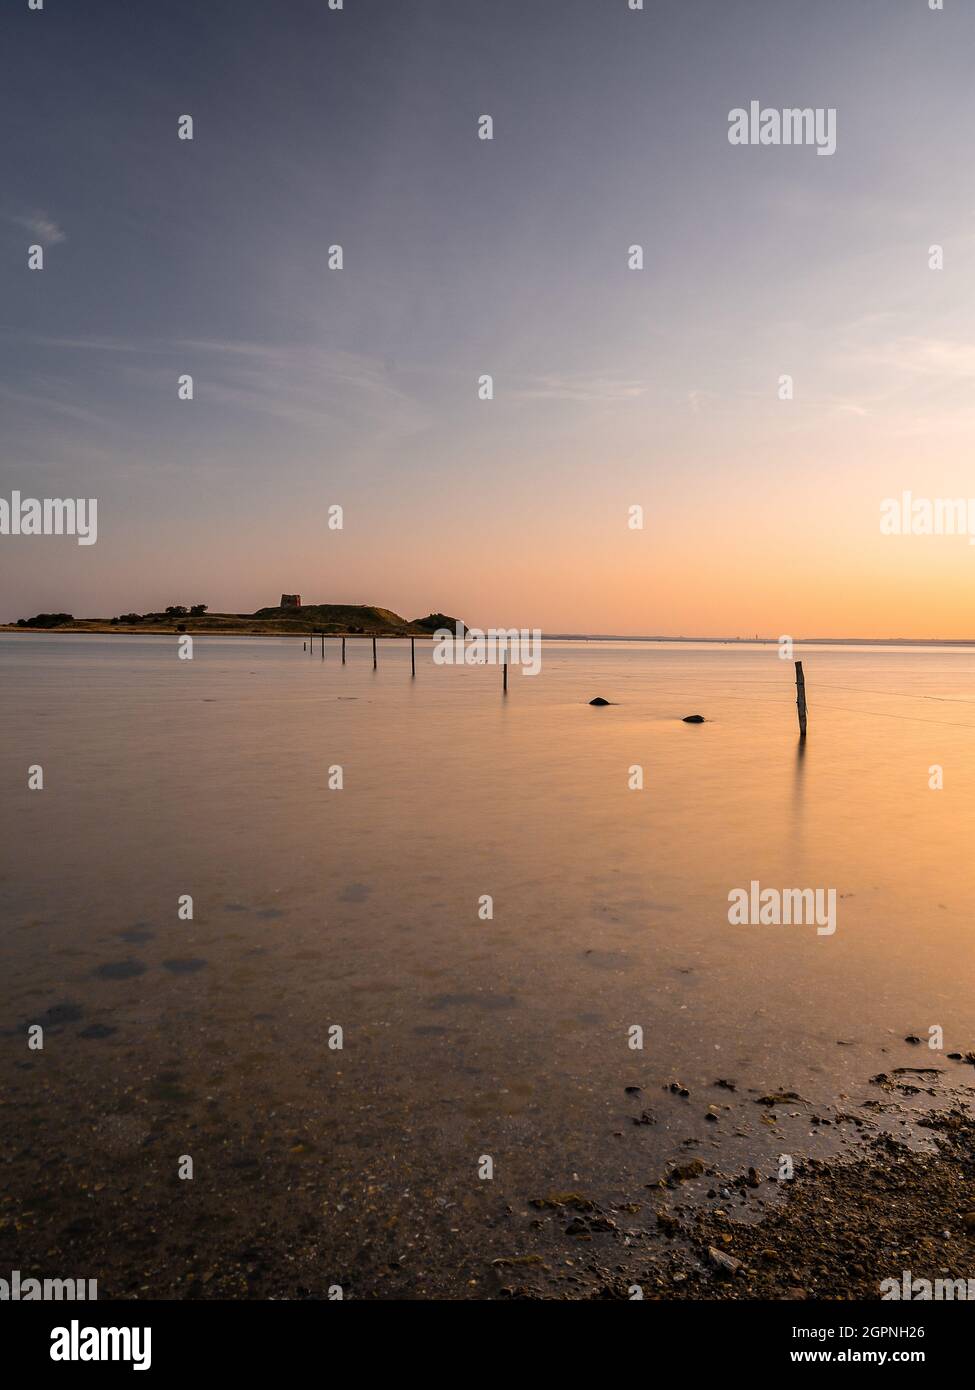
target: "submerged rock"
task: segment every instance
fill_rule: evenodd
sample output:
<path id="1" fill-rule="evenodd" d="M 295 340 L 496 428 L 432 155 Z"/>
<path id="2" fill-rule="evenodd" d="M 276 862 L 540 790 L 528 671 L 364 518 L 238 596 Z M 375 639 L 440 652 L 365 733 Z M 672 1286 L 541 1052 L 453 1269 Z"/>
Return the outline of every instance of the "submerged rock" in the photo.
<path id="1" fill-rule="evenodd" d="M 694 714 L 683 717 L 682 722 L 691 723 L 701 723 L 705 722 L 704 717 L 698 714 Z"/>
<path id="2" fill-rule="evenodd" d="M 644 1109 L 639 1118 L 631 1117 L 632 1123 L 636 1126 L 657 1124 L 656 1116 L 652 1109 Z"/>
<path id="3" fill-rule="evenodd" d="M 592 706 L 607 706 L 612 703 L 602 697 L 596 697 L 588 702 Z"/>
<path id="4" fill-rule="evenodd" d="M 713 1246 L 708 1246 L 708 1255 L 712 1263 L 719 1272 L 726 1274 L 735 1274 L 741 1267 L 742 1262 Z"/>
<path id="5" fill-rule="evenodd" d="M 705 1165 L 701 1159 L 696 1158 L 683 1165 L 676 1165 L 667 1176 L 667 1182 L 672 1186 L 702 1176 L 705 1172 Z"/>
<path id="6" fill-rule="evenodd" d="M 579 1193 L 571 1192 L 554 1193 L 547 1196 L 529 1199 L 529 1205 L 540 1209 L 566 1207 L 581 1212 L 596 1212 L 598 1209 L 595 1202 Z"/>
<path id="7" fill-rule="evenodd" d="M 772 1107 L 794 1101 L 809 1104 L 798 1093 L 791 1091 L 776 1091 L 755 1100 L 756 1104 L 768 1107 Z"/>

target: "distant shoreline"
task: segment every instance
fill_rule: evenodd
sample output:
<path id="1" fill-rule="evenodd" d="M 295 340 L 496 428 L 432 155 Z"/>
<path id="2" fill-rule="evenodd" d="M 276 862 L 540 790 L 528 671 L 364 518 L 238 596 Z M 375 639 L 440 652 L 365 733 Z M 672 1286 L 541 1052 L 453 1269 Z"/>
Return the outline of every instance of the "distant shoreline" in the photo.
<path id="1" fill-rule="evenodd" d="M 12 623 L 0 624 L 0 632 L 21 635 L 118 635 L 162 636 L 185 635 L 210 636 L 320 638 L 324 629 L 274 622 L 251 625 L 229 616 L 226 623 L 220 623 L 220 615 L 202 619 L 185 619 L 180 622 L 137 625 L 122 625 L 99 619 L 83 620 L 52 627 L 19 626 Z M 749 647 L 779 645 L 779 637 L 733 638 L 728 637 L 543 633 L 542 640 L 547 642 L 640 643 Z M 975 647 L 975 639 L 820 637 L 792 637 L 794 647 L 831 646 L 958 648 Z M 323 634 L 330 638 L 402 640 L 408 638 L 433 640 L 434 632 L 416 629 L 353 631 L 327 626 Z"/>
<path id="2" fill-rule="evenodd" d="M 0 633 L 10 633 L 18 635 L 119 635 L 161 636 L 270 637 L 286 636 L 291 638 L 320 639 L 324 631 L 320 628 L 295 628 L 268 626 L 250 628 L 246 626 L 212 626 L 186 621 L 179 624 L 157 624 L 142 626 L 128 626 L 98 621 L 87 622 L 83 620 L 74 625 L 61 625 L 54 627 L 36 627 L 0 624 Z M 432 639 L 433 632 L 418 630 L 409 631 L 379 630 L 364 632 L 325 628 L 324 635 L 328 638 L 338 637 L 353 640 L 367 640 L 374 638 L 405 640 L 411 638 L 418 640 Z"/>
<path id="3" fill-rule="evenodd" d="M 759 646 L 778 645 L 782 639 L 778 636 L 748 638 L 730 637 L 639 635 L 567 634 L 543 633 L 543 641 L 637 642 L 680 643 L 692 644 L 699 643 L 741 646 Z M 791 637 L 794 646 L 826 645 L 865 646 L 929 646 L 962 647 L 975 646 L 975 638 L 967 639 L 848 637 Z"/>

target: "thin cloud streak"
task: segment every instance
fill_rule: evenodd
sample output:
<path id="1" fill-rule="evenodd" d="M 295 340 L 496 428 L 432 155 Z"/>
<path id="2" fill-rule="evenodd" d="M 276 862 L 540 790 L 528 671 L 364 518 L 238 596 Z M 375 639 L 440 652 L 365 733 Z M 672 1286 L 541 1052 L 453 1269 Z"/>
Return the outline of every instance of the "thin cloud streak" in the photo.
<path id="1" fill-rule="evenodd" d="M 45 246 L 56 245 L 67 240 L 66 234 L 56 222 L 45 212 L 38 210 L 30 214 L 24 215 L 11 215 L 7 217 L 9 221 L 24 228 L 34 237 L 36 241 Z"/>

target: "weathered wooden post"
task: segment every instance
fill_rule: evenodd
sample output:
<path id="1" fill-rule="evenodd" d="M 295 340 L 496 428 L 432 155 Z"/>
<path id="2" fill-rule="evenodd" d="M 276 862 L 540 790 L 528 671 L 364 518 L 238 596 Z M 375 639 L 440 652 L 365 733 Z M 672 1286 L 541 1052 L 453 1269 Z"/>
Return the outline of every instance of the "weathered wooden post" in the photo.
<path id="1" fill-rule="evenodd" d="M 508 680 L 508 664 L 506 659 L 503 664 L 503 693 L 507 694 Z"/>
<path id="2" fill-rule="evenodd" d="M 802 662 L 797 660 L 795 664 L 796 671 L 797 705 L 800 736 L 805 739 L 807 729 L 807 713 L 804 678 Z"/>
<path id="3" fill-rule="evenodd" d="M 415 676 L 415 638 L 411 637 L 411 673 L 414 678 Z"/>
<path id="4" fill-rule="evenodd" d="M 377 640 L 375 636 L 373 636 L 372 641 L 373 663 L 374 670 L 377 669 Z"/>
<path id="5" fill-rule="evenodd" d="M 342 640 L 342 664 L 346 664 L 346 639 L 343 635 Z"/>
<path id="6" fill-rule="evenodd" d="M 325 635 L 323 630 L 321 634 L 321 659 L 324 660 L 325 658 Z"/>

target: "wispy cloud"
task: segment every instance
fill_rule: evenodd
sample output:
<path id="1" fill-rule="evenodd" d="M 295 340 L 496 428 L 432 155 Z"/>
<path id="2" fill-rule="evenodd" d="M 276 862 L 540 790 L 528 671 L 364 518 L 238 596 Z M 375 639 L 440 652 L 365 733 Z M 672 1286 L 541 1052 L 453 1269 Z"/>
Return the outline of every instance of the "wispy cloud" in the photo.
<path id="1" fill-rule="evenodd" d="M 915 374 L 934 375 L 946 380 L 966 379 L 975 376 L 975 342 L 925 337 L 905 337 L 870 351 L 868 355 L 874 364 Z"/>
<path id="2" fill-rule="evenodd" d="M 521 399 L 548 399 L 571 400 L 582 402 L 616 402 L 638 398 L 646 393 L 647 385 L 641 381 L 599 376 L 559 375 L 549 375 L 530 379 L 529 384 L 517 390 L 514 394 Z"/>
<path id="3" fill-rule="evenodd" d="M 220 393 L 223 399 L 267 413 L 291 418 L 324 419 L 340 414 L 362 412 L 370 414 L 378 408 L 389 409 L 412 404 L 412 398 L 396 384 L 381 362 L 365 355 L 294 344 L 266 344 L 243 341 L 189 340 L 174 344 L 176 351 L 218 363 L 222 379 L 211 377 L 207 389 Z"/>
<path id="4" fill-rule="evenodd" d="M 126 353 L 146 353 L 155 350 L 150 346 L 143 346 L 133 342 L 101 337 L 67 338 L 24 335 L 17 335 L 20 342 L 44 348 L 70 349 L 86 352 L 92 351 Z"/>
<path id="5" fill-rule="evenodd" d="M 73 385 L 41 378 L 37 383 L 39 390 L 23 391 L 0 383 L 0 401 L 9 409 L 19 407 L 27 412 L 34 426 L 47 414 L 106 429 L 110 428 L 114 423 L 110 414 L 102 414 L 93 410 L 86 403 L 80 404 L 70 398 L 70 392 L 78 389 Z"/>
<path id="6" fill-rule="evenodd" d="M 687 394 L 686 399 L 692 413 L 696 415 L 705 411 L 715 403 L 719 398 L 713 391 L 698 389 L 692 389 Z"/>
<path id="7" fill-rule="evenodd" d="M 11 215 L 8 220 L 26 229 L 36 241 L 45 246 L 53 245 L 66 241 L 66 235 L 59 225 L 46 213 L 40 210 L 24 215 Z"/>

